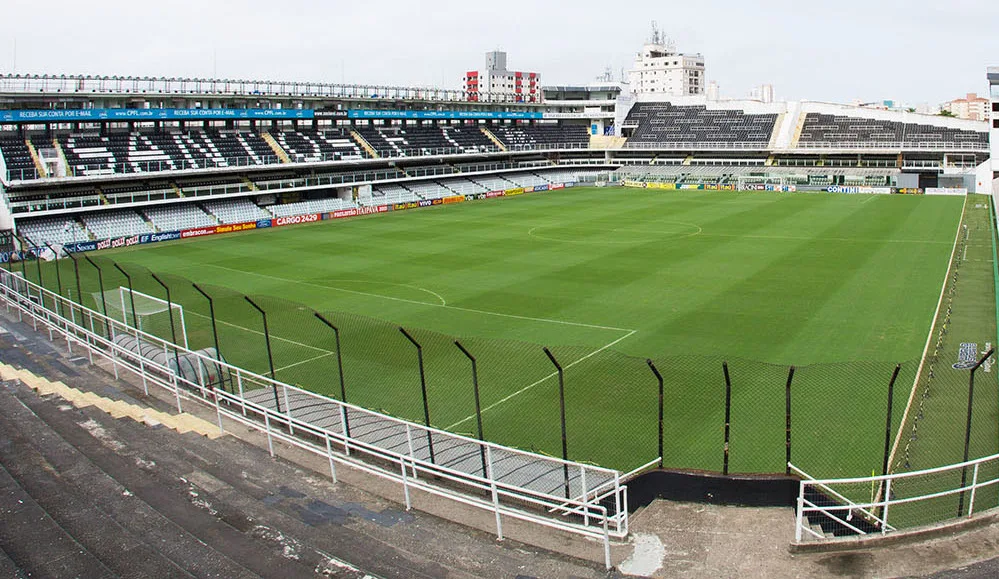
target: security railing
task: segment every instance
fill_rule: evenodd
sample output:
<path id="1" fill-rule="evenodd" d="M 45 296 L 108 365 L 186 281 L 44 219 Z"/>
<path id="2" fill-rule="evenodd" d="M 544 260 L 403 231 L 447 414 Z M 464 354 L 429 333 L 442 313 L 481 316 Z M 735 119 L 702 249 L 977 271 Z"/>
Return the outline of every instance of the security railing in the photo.
<path id="1" fill-rule="evenodd" d="M 0 300 L 24 322 L 26 318 L 37 331 L 47 332 L 51 341 L 64 340 L 69 351 L 82 347 L 92 364 L 101 359 L 109 363 L 116 380 L 126 371 L 138 376 L 147 395 L 151 385 L 169 392 L 179 412 L 192 401 L 216 410 L 220 432 L 225 430 L 225 418 L 266 434 L 272 457 L 275 439 L 326 458 L 335 483 L 340 464 L 401 484 L 406 509 L 411 508 L 413 489 L 494 513 L 497 537 L 503 539 L 503 517 L 522 520 L 598 540 L 602 543 L 605 565 L 610 568 L 610 541 L 628 535 L 627 489 L 619 471 L 559 459 L 502 446 L 413 423 L 329 398 L 241 369 L 222 360 L 214 350 L 192 351 L 88 308 L 33 283 L 11 270 L 0 269 Z"/>
<path id="2" fill-rule="evenodd" d="M 791 470 L 804 479 L 800 481 L 796 508 L 795 541 L 827 541 L 846 536 L 884 535 L 929 524 L 944 524 L 970 518 L 977 513 L 997 508 L 999 493 L 999 454 L 974 460 L 931 469 L 869 477 L 817 480 L 791 464 Z"/>

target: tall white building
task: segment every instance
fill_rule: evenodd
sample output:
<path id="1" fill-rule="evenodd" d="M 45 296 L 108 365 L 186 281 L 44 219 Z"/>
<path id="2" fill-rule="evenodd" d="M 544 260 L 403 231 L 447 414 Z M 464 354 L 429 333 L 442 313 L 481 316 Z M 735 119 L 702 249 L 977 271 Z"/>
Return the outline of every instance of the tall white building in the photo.
<path id="1" fill-rule="evenodd" d="M 697 54 L 683 54 L 677 52 L 674 44 L 662 35 L 654 24 L 651 40 L 643 46 L 642 50 L 636 57 L 633 69 L 629 71 L 629 81 L 632 92 L 637 95 L 678 96 L 700 95 L 705 93 L 706 86 L 704 56 Z"/>
<path id="2" fill-rule="evenodd" d="M 766 104 L 774 103 L 775 97 L 775 92 L 772 84 L 764 84 L 757 87 L 753 88 L 750 94 L 750 99 L 759 101 Z"/>

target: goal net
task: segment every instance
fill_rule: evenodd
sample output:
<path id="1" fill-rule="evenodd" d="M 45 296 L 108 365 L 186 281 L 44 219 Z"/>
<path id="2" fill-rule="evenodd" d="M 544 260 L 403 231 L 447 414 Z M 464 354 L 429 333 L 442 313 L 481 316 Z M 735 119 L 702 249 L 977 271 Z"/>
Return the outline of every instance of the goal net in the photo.
<path id="1" fill-rule="evenodd" d="M 137 291 L 131 291 L 125 287 L 119 287 L 102 293 L 98 292 L 92 294 L 99 312 L 106 306 L 107 315 L 141 331 L 167 341 L 174 342 L 188 349 L 188 343 L 183 306 Z M 176 331 L 176 336 L 171 335 Z"/>

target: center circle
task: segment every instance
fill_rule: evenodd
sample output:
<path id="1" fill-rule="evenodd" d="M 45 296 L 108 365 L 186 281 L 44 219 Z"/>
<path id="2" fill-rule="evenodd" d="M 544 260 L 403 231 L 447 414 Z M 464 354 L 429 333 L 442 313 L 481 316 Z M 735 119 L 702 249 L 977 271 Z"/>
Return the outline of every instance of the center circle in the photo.
<path id="1" fill-rule="evenodd" d="M 675 240 L 696 236 L 704 230 L 696 224 L 678 221 L 660 221 L 652 224 L 612 226 L 581 224 L 566 225 L 560 224 L 533 227 L 529 232 L 530 236 L 541 240 L 564 243 L 603 245 L 609 244 L 628 245 L 659 242 Z"/>

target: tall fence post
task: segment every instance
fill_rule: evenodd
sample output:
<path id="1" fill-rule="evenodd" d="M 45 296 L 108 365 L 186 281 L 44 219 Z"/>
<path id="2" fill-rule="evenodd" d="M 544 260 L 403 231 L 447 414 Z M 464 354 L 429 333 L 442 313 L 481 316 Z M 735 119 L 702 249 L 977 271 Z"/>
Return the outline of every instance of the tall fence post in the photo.
<path id="1" fill-rule="evenodd" d="M 88 256 L 84 253 L 83 257 L 88 262 L 97 270 L 98 275 L 99 289 L 101 297 L 102 312 L 105 319 L 106 336 L 111 340 L 111 335 L 110 324 L 107 312 L 105 291 L 104 287 L 102 269 Z M 80 302 L 82 305 L 83 299 L 82 294 L 80 297 Z"/>
<path id="2" fill-rule="evenodd" d="M 543 350 L 552 363 L 555 367 L 558 375 L 561 428 L 562 455 L 563 465 L 564 487 L 566 498 L 570 499 L 570 491 L 568 471 L 567 433 L 566 424 L 565 398 L 564 381 L 564 371 L 562 367 L 548 348 L 544 346 Z"/>
<path id="3" fill-rule="evenodd" d="M 731 380 L 727 360 L 723 364 L 723 371 L 726 389 L 725 404 L 724 432 L 723 463 L 723 475 L 728 475 L 729 469 L 730 445 L 731 404 Z"/>
<path id="4" fill-rule="evenodd" d="M 262 316 L 266 347 L 268 358 L 269 368 L 275 405 L 278 413 L 282 413 L 276 382 L 276 374 L 273 359 L 271 343 L 266 312 L 249 297 L 244 295 L 244 300 L 257 310 Z"/>
<path id="5" fill-rule="evenodd" d="M 996 349 L 992 348 L 971 368 L 969 379 L 969 388 L 964 450 L 962 462 L 967 463 L 969 459 L 970 443 L 973 410 L 974 384 L 975 374 L 978 368 L 988 360 L 993 354 Z M 961 517 L 964 509 L 965 486 L 967 481 L 967 464 L 962 468 L 961 487 L 961 491 L 959 494 L 959 504 L 956 516 Z"/>
<path id="6" fill-rule="evenodd" d="M 483 443 L 484 439 L 479 392 L 479 386 L 477 374 L 477 362 L 475 357 L 456 339 L 454 343 L 460 350 L 471 362 L 475 411 L 477 422 L 477 432 L 479 441 Z M 484 444 L 480 444 L 479 447 L 482 466 L 483 477 L 487 477 L 486 458 L 486 452 Z"/>
<path id="7" fill-rule="evenodd" d="M 81 306 L 83 306 L 83 298 L 81 286 L 81 282 L 79 272 L 79 265 L 77 259 L 72 252 L 67 251 L 66 254 L 72 261 L 74 270 L 77 292 L 78 290 L 77 303 Z M 70 301 L 73 302 L 72 298 Z M 82 311 L 81 314 L 82 317 Z"/>
<path id="8" fill-rule="evenodd" d="M 63 291 L 63 286 L 61 278 L 61 273 L 59 263 L 59 257 L 58 253 L 50 244 L 46 243 L 46 247 L 53 252 L 54 258 L 53 263 L 55 267 L 57 284 L 57 288 L 60 298 L 64 298 Z M 57 312 L 61 317 L 63 308 L 61 299 L 57 301 Z"/>
<path id="9" fill-rule="evenodd" d="M 318 312 L 314 312 L 314 316 L 327 326 L 333 330 L 335 338 L 341 399 L 342 403 L 346 404 L 347 402 L 345 387 L 345 382 L 342 358 L 341 347 L 340 332 L 337 326 L 332 323 Z M 350 438 L 350 431 L 347 413 L 344 407 L 343 416 L 343 421 L 344 433 L 346 437 Z"/>
<path id="10" fill-rule="evenodd" d="M 214 299 L 196 283 L 192 283 L 193 288 L 203 296 L 208 302 L 212 329 L 213 339 L 216 355 L 216 360 L 219 364 L 217 367 L 219 375 L 219 379 L 223 384 L 223 391 L 225 390 L 222 378 L 222 369 L 221 365 L 222 359 L 218 335 L 214 306 Z M 230 391 L 235 394 L 235 388 L 231 383 L 231 374 L 230 376 Z"/>
<path id="11" fill-rule="evenodd" d="M 44 285 L 42 273 L 40 253 L 40 247 L 25 235 L 21 233 L 21 237 L 26 241 L 29 247 L 33 248 L 36 262 L 36 266 L 38 277 L 38 285 L 44 289 Z M 40 299 L 43 309 L 44 307 L 44 300 Z"/>
<path id="12" fill-rule="evenodd" d="M 426 431 L 431 464 L 435 464 L 435 456 L 432 435 L 430 429 L 431 427 L 424 366 L 422 346 L 400 325 L 399 331 L 415 346 L 417 350 L 424 414 L 424 421 L 427 429 Z"/>
<path id="13" fill-rule="evenodd" d="M 791 402 L 791 388 L 796 368 L 790 365 L 785 391 L 785 413 L 786 417 L 785 426 L 786 426 L 785 433 L 785 463 L 786 475 L 790 475 L 792 433 L 791 428 L 792 409 Z"/>
<path id="14" fill-rule="evenodd" d="M 173 306 L 170 288 L 154 273 L 151 272 L 151 277 L 160 285 L 164 288 L 167 299 L 171 333 L 171 338 L 174 352 L 175 364 L 176 368 L 175 372 L 179 375 L 180 371 L 179 354 L 177 343 L 176 330 L 173 313 Z"/>
<path id="15" fill-rule="evenodd" d="M 658 382 L 658 442 L 659 464 L 660 469 L 664 469 L 664 381 L 661 374 L 651 359 L 647 359 L 646 363 L 654 374 Z"/>
<path id="16" fill-rule="evenodd" d="M 892 438 L 893 391 L 896 381 L 901 369 L 901 364 L 896 364 L 888 386 L 888 391 L 884 450 L 882 476 L 887 476 L 889 467 L 890 450 Z"/>
<path id="17" fill-rule="evenodd" d="M 125 276 L 128 284 L 129 296 L 133 318 L 133 328 L 139 329 L 139 327 L 136 310 L 135 308 L 133 284 L 131 275 L 124 270 L 120 265 L 112 261 L 112 265 Z M 172 307 L 169 312 L 172 317 Z M 123 316 L 124 318 L 124 311 Z"/>

